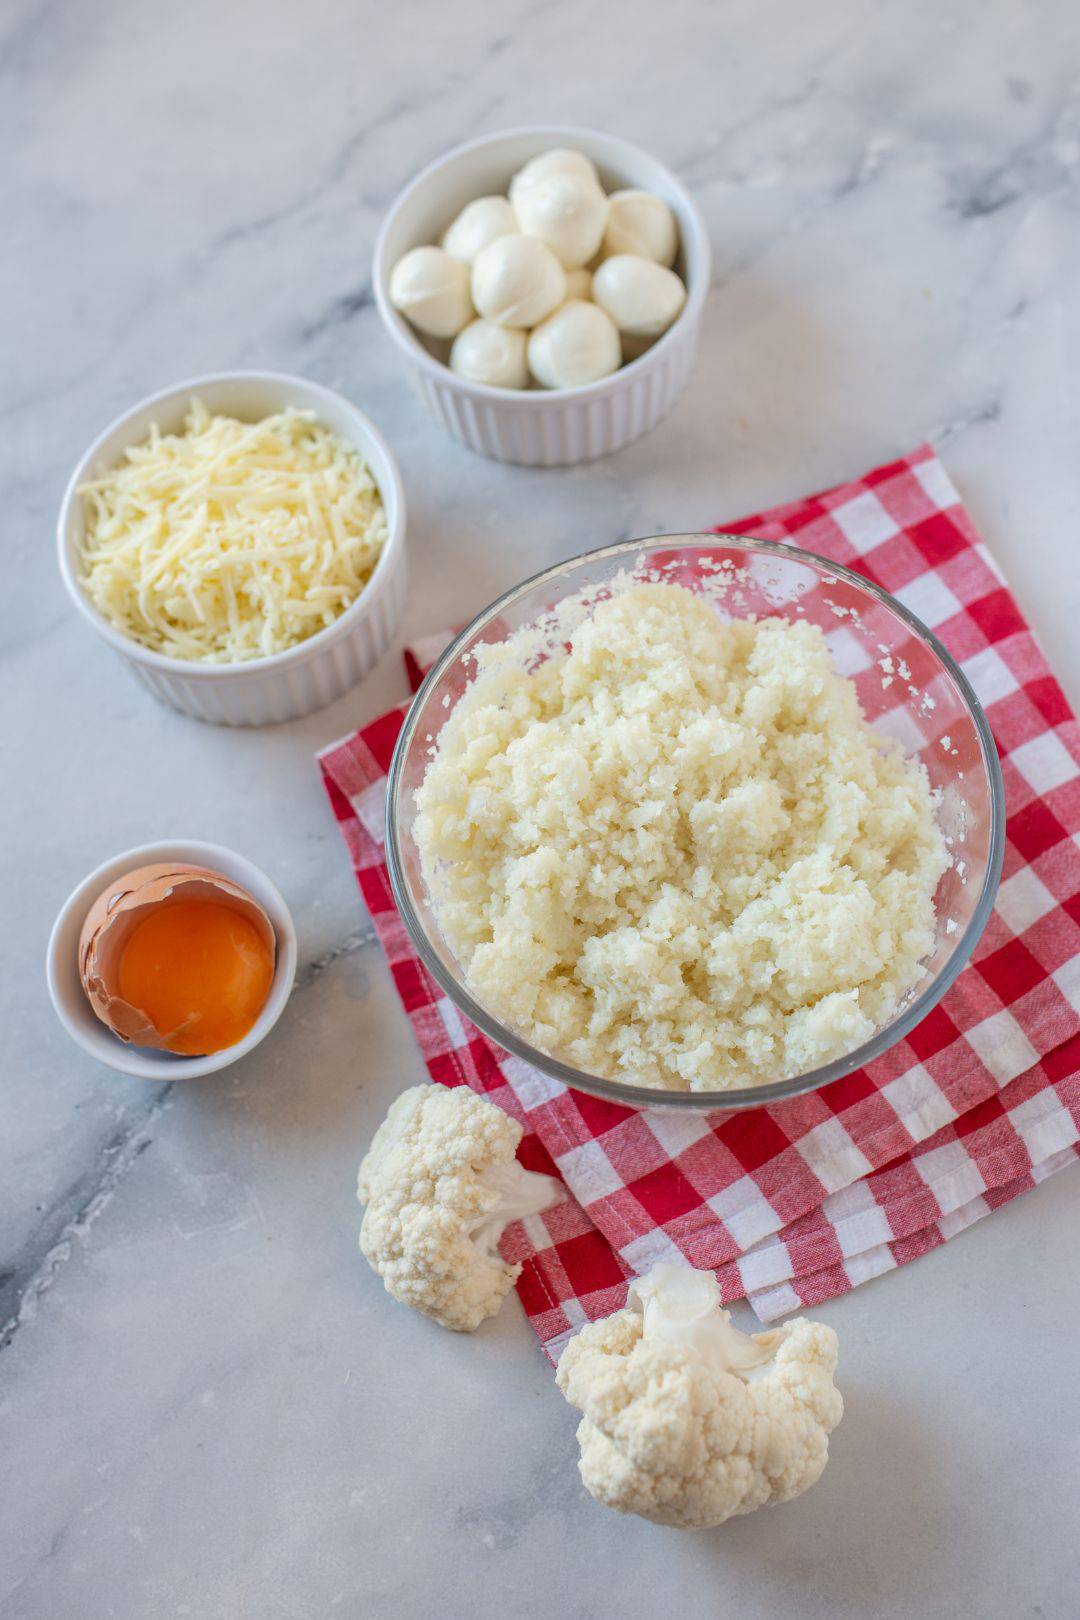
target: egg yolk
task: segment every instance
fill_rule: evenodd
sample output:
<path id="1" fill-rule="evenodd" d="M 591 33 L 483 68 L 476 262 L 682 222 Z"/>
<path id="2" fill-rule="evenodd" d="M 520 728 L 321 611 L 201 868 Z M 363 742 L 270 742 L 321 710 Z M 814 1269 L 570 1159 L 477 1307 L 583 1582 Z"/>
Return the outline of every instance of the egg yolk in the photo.
<path id="1" fill-rule="evenodd" d="M 203 899 L 181 899 L 156 905 L 134 928 L 121 953 L 117 983 L 121 998 L 142 1011 L 166 1041 L 166 1049 L 183 1055 L 206 1055 L 237 1043 L 250 1030 L 266 1001 L 273 973 L 273 955 L 250 920 L 222 903 Z"/>

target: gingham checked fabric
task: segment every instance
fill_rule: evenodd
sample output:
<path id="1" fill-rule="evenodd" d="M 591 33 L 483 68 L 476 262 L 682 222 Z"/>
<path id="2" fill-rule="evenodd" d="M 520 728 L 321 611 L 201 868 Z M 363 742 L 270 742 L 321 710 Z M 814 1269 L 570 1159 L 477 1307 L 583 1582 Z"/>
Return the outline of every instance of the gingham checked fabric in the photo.
<path id="1" fill-rule="evenodd" d="M 673 1256 L 716 1270 L 726 1301 L 746 1296 L 762 1320 L 821 1302 L 928 1251 L 1077 1159 L 1080 1141 L 1080 730 L 1059 686 L 931 447 L 815 497 L 724 526 L 764 538 L 792 540 L 880 582 L 935 630 L 961 664 L 982 700 L 998 743 L 1006 786 L 1007 846 L 999 901 L 973 960 L 943 1000 L 907 1037 L 874 1063 L 812 1095 L 729 1118 L 626 1108 L 570 1091 L 496 1047 L 465 1021 L 421 967 L 394 907 L 381 847 L 386 773 L 405 708 L 396 709 L 320 755 L 324 781 L 402 1000 L 433 1080 L 480 1089 L 524 1123 L 523 1163 L 561 1175 L 573 1197 L 507 1233 L 506 1253 L 525 1264 L 518 1292 L 544 1346 L 553 1358 L 571 1330 L 623 1303 L 626 1277 Z M 412 648 L 406 659 L 413 686 L 447 640 L 445 634 Z"/>

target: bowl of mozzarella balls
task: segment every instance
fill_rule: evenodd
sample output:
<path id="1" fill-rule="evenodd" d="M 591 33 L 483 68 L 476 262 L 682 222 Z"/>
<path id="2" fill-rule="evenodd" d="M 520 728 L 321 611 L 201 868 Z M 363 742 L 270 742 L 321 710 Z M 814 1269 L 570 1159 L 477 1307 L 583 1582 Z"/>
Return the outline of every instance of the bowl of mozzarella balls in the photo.
<path id="1" fill-rule="evenodd" d="M 528 465 L 574 464 L 609 454 L 649 431 L 671 407 L 689 378 L 712 268 L 708 236 L 700 211 L 673 173 L 648 153 L 616 137 L 587 129 L 539 125 L 491 135 L 457 148 L 425 169 L 397 198 L 383 224 L 375 249 L 373 282 L 380 315 L 426 405 L 446 430 L 470 449 L 498 460 Z"/>

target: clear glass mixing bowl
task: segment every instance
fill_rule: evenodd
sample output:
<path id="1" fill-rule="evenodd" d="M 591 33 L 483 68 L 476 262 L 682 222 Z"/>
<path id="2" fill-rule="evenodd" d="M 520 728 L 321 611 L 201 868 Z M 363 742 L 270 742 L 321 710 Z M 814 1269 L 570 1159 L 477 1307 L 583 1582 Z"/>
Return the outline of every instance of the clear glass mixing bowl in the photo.
<path id="1" fill-rule="evenodd" d="M 390 767 L 387 808 L 387 858 L 394 895 L 406 928 L 424 965 L 461 1011 L 502 1048 L 571 1087 L 629 1106 L 736 1112 L 814 1090 L 869 1063 L 913 1028 L 936 1004 L 966 964 L 986 924 L 996 894 L 1004 847 L 1004 793 L 998 757 L 985 716 L 966 678 L 937 638 L 892 596 L 849 570 L 795 547 L 731 535 L 694 534 L 656 537 L 602 548 L 554 566 L 509 591 L 490 605 L 459 634 L 428 674 L 405 720 Z M 477 1000 L 443 937 L 424 881 L 414 835 L 414 798 L 440 730 L 475 673 L 470 654 L 478 644 L 504 640 L 521 627 L 542 624 L 555 606 L 583 591 L 587 602 L 607 595 L 615 578 L 632 570 L 705 592 L 727 617 L 779 616 L 816 622 L 827 636 L 839 672 L 855 680 L 864 713 L 876 729 L 898 738 L 906 753 L 920 757 L 939 796 L 938 819 L 954 858 L 936 890 L 937 938 L 924 975 L 887 1025 L 847 1056 L 810 1072 L 739 1090 L 684 1092 L 640 1087 L 584 1072 L 531 1044 L 526 1031 L 509 1027 Z"/>

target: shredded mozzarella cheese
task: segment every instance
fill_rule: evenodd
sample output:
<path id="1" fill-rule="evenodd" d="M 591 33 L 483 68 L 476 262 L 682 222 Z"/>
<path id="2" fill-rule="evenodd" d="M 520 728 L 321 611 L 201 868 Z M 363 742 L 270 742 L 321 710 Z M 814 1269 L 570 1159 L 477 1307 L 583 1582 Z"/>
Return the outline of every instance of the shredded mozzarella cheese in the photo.
<path id="1" fill-rule="evenodd" d="M 358 597 L 371 575 L 388 535 L 380 492 L 357 450 L 318 422 L 311 412 L 289 409 L 252 424 L 212 413 L 197 399 L 192 401 L 181 434 L 162 435 L 154 424 L 146 441 L 127 450 L 122 464 L 81 487 L 89 515 L 81 548 L 82 583 L 89 597 L 113 628 L 147 647 L 174 658 L 203 663 L 240 663 L 287 650 L 328 626 Z"/>

